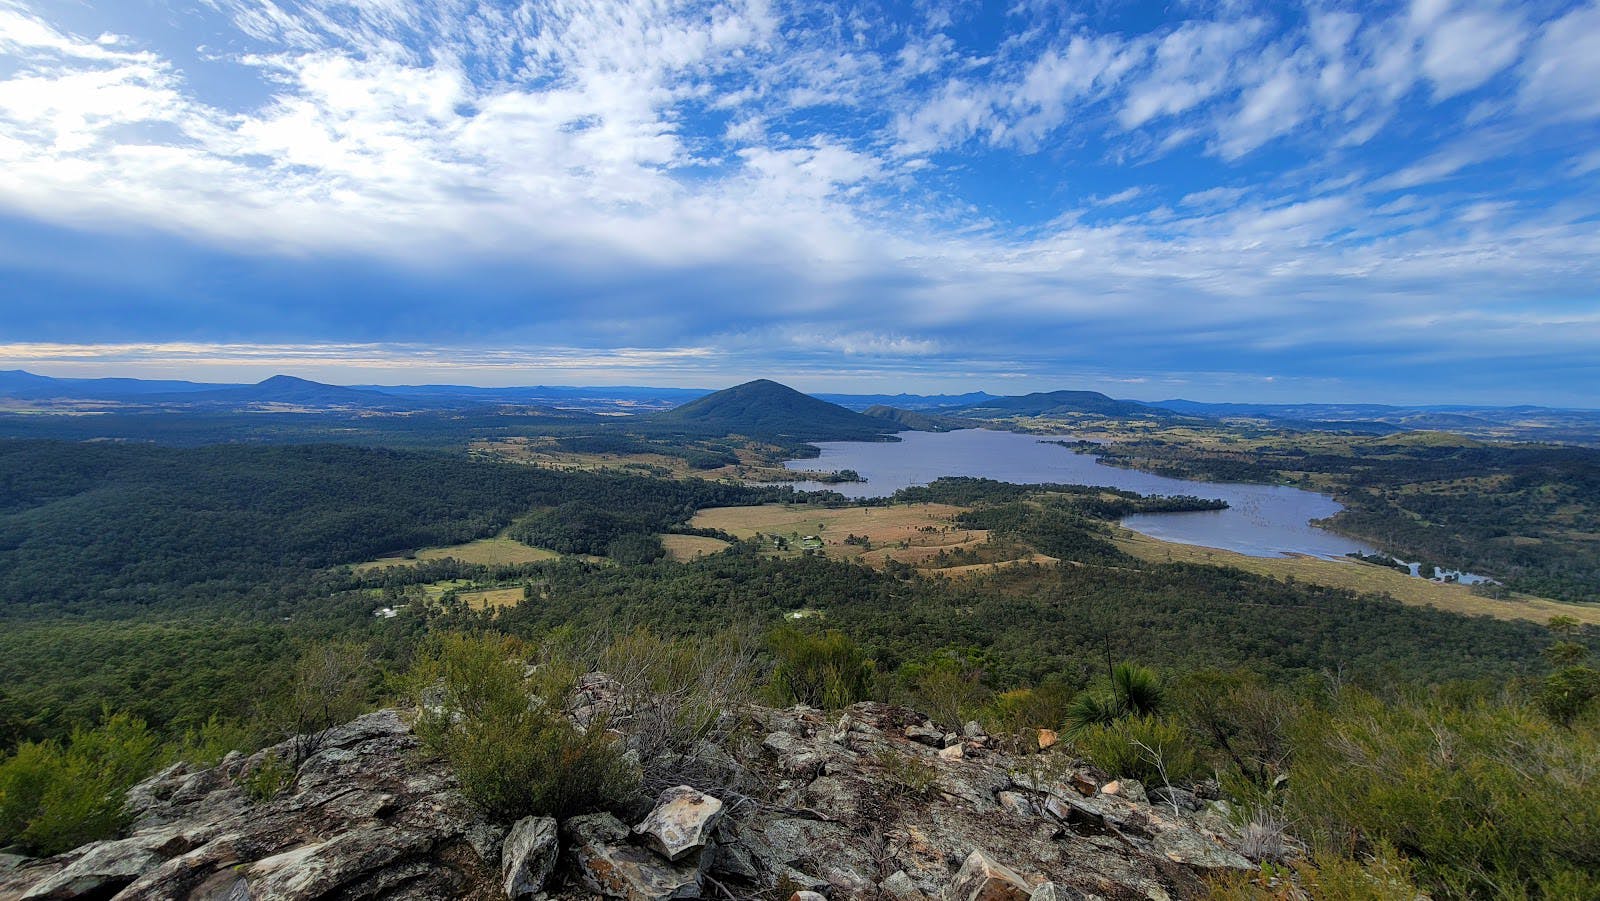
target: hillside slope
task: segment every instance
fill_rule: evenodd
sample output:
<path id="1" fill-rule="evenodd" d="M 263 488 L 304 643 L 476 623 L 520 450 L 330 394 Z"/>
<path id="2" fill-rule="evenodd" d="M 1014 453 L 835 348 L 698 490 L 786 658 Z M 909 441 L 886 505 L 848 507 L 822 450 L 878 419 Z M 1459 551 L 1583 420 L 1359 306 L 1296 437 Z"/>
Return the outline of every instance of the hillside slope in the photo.
<path id="1" fill-rule="evenodd" d="M 898 424 L 862 414 L 810 396 L 771 380 L 759 379 L 710 394 L 653 417 L 655 422 L 705 433 L 773 436 L 806 440 L 872 440 L 902 429 Z"/>

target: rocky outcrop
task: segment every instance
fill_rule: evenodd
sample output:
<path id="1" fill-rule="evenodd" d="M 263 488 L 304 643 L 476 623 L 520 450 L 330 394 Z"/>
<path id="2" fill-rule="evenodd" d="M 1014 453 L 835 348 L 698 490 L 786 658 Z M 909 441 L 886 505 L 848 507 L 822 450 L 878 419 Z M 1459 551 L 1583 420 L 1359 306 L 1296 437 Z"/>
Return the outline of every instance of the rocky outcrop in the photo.
<path id="1" fill-rule="evenodd" d="M 232 755 L 216 768 L 194 770 L 176 765 L 134 788 L 129 797 L 132 825 L 126 838 L 92 844 L 50 859 L 27 863 L 0 875 L 0 900 L 114 898 L 122 901 L 242 901 L 246 899 L 310 899 L 343 897 L 502 898 L 497 876 L 503 828 L 485 818 L 456 791 L 454 780 L 437 765 L 420 759 L 411 729 L 396 710 L 373 713 L 331 731 L 288 789 L 266 801 L 251 800 L 244 779 L 271 756 L 288 757 L 289 744 L 248 756 Z"/>
<path id="2" fill-rule="evenodd" d="M 44 898 L 197 901 L 297 901 L 322 898 L 586 899 L 599 896 L 637 901 L 806 897 L 973 901 L 1194 898 L 1203 894 L 1206 873 L 1250 866 L 1201 792 L 1161 789 L 1150 802 L 1136 783 L 1118 783 L 1071 758 L 1065 741 L 1039 752 L 1037 735 L 1027 735 L 1027 753 L 1013 753 L 973 723 L 948 732 L 905 708 L 866 702 L 834 714 L 807 708 L 746 708 L 724 742 L 699 744 L 675 758 L 672 786 L 640 808 L 498 825 L 467 802 L 442 764 L 423 755 L 402 711 L 379 711 L 334 730 L 282 794 L 260 802 L 245 792 L 245 777 L 286 746 L 202 769 L 174 766 L 131 791 L 132 826 L 124 836 L 40 861 L 7 860 L 0 868 L 0 901 Z M 591 674 L 567 709 L 574 719 L 628 732 L 629 718 L 610 679 Z"/>

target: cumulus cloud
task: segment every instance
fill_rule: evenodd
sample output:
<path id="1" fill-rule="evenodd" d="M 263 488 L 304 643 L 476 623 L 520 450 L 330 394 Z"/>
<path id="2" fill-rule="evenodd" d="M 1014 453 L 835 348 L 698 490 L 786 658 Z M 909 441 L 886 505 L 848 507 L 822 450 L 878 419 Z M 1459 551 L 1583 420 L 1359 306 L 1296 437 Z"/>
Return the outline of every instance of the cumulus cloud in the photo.
<path id="1" fill-rule="evenodd" d="M 1599 4 L 1524 7 L 1448 0 L 1289 12 L 1270 4 L 1232 4 L 1137 31 L 1047 7 L 1011 9 L 976 30 L 959 6 L 934 15 L 755 0 L 692 0 L 670 4 L 563 0 L 510 7 L 467 0 L 352 4 L 330 0 L 215 0 L 178 23 L 182 38 L 121 23 L 77 31 L 23 2 L 0 0 L 0 212 L 78 234 L 160 235 L 235 258 L 271 285 L 284 268 L 353 259 L 435 287 L 466 271 L 453 298 L 406 297 L 406 316 L 334 323 L 324 307 L 357 301 L 318 294 L 282 298 L 287 323 L 391 341 L 445 315 L 521 335 L 558 327 L 630 347 L 653 329 L 662 347 L 694 347 L 795 322 L 812 349 L 854 358 L 1136 359 L 1176 367 L 1200 353 L 1271 352 L 1294 344 L 1389 349 L 1380 326 L 1404 316 L 1509 315 L 1540 292 L 1592 300 L 1600 264 L 1593 154 L 1600 117 Z M 18 338 L 61 337 L 51 299 L 95 276 L 96 264 L 0 250 L 0 263 L 40 288 L 12 303 Z M 229 331 L 226 300 L 191 280 L 141 290 L 139 303 L 190 317 L 195 330 Z"/>

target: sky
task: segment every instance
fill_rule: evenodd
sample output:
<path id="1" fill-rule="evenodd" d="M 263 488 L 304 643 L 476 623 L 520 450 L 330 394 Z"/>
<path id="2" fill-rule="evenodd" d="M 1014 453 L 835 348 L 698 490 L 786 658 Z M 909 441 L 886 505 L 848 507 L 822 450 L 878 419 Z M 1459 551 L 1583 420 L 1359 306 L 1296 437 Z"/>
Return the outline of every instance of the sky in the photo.
<path id="1" fill-rule="evenodd" d="M 638 384 L 714 387 L 766 376 L 814 391 L 1022 392 L 1079 387 L 1140 399 L 1530 403 L 1600 407 L 1600 2 L 940 2 L 823 4 L 774 0 L 486 3 L 451 0 L 0 0 L 0 366 L 62 376 L 108 375 L 246 381 L 281 372 L 343 383 Z"/>

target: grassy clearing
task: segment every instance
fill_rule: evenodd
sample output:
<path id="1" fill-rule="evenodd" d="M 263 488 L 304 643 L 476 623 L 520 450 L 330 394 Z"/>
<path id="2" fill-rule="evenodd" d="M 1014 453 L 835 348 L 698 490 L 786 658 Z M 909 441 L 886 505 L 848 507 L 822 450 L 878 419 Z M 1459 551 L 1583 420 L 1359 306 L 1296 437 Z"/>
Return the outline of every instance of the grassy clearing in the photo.
<path id="1" fill-rule="evenodd" d="M 702 511 L 691 521 L 696 527 L 716 528 L 746 539 L 761 535 L 782 540 L 773 544 L 779 554 L 798 554 L 812 536 L 820 540 L 820 550 L 829 557 L 855 560 L 880 567 L 892 560 L 927 570 L 956 575 L 987 569 L 988 565 L 1027 561 L 1049 562 L 1054 560 L 1022 547 L 991 541 L 989 531 L 957 526 L 953 519 L 965 508 L 941 504 L 918 504 L 830 509 L 806 505 L 771 504 L 756 506 L 718 508 Z"/>
<path id="2" fill-rule="evenodd" d="M 661 536 L 662 543 L 669 556 L 673 559 L 681 562 L 691 560 L 697 557 L 716 553 L 729 547 L 728 543 L 719 539 L 701 536 L 667 534 Z"/>
<path id="3" fill-rule="evenodd" d="M 478 610 L 515 606 L 524 600 L 524 589 L 520 587 L 485 589 L 461 592 L 456 597 L 471 609 Z"/>
<path id="4" fill-rule="evenodd" d="M 487 565 L 507 565 L 538 562 L 558 558 L 559 554 L 546 549 L 531 547 L 509 538 L 493 537 L 451 546 L 419 550 L 409 555 L 387 557 L 355 565 L 355 569 L 359 572 L 391 566 L 411 565 L 420 562 L 449 558 L 454 558 L 465 563 Z"/>
<path id="5" fill-rule="evenodd" d="M 1407 576 L 1389 568 L 1353 561 L 1337 561 L 1306 557 L 1255 557 L 1218 549 L 1162 541 L 1120 528 L 1116 544 L 1125 552 L 1148 561 L 1229 566 L 1278 579 L 1291 578 L 1308 583 L 1388 595 L 1406 604 L 1432 607 L 1466 615 L 1486 615 L 1501 619 L 1518 619 L 1544 623 L 1557 614 L 1571 616 L 1585 623 L 1600 625 L 1600 606 L 1570 604 L 1517 593 L 1502 601 L 1475 595 L 1467 586 L 1437 583 Z"/>

